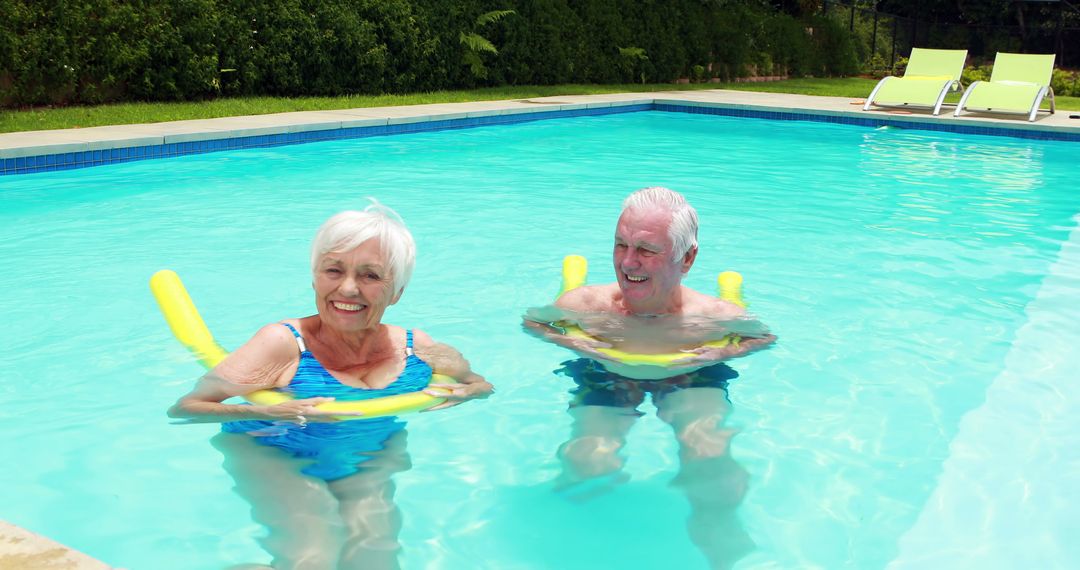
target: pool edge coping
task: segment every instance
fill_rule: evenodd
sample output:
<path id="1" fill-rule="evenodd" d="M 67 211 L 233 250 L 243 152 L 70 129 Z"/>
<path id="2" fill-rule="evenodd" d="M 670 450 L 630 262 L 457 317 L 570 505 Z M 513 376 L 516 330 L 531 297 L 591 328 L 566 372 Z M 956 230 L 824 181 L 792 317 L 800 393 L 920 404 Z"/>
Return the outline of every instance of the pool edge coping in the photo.
<path id="1" fill-rule="evenodd" d="M 882 108 L 869 111 L 851 108 L 860 102 L 844 98 L 720 90 L 661 92 L 539 97 L 524 99 L 297 112 L 46 131 L 29 131 L 0 134 L 0 176 L 82 168 L 108 164 L 229 150 L 290 145 L 303 143 L 506 124 L 549 119 L 653 110 L 781 120 L 802 120 L 872 127 L 891 127 L 1044 140 L 1080 142 L 1080 121 L 1074 127 L 1063 114 L 1043 115 L 1035 123 L 1013 117 L 931 115 L 925 111 Z"/>
<path id="2" fill-rule="evenodd" d="M 86 554 L 9 522 L 0 519 L 0 567 L 10 570 L 31 570 L 43 568 L 63 568 L 69 570 L 112 570 L 113 567 Z"/>

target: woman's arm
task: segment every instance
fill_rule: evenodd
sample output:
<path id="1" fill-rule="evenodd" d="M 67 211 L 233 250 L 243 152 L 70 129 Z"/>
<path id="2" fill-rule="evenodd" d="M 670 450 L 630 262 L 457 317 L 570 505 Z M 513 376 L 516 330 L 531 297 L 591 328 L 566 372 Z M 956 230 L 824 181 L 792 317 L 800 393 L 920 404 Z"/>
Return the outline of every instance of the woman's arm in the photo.
<path id="1" fill-rule="evenodd" d="M 295 341 L 287 328 L 276 324 L 263 327 L 246 343 L 228 356 L 212 370 L 199 379 L 194 389 L 179 399 L 167 412 L 171 418 L 188 419 L 192 423 L 221 422 L 248 419 L 306 421 L 306 416 L 325 415 L 313 408 L 333 398 L 314 398 L 294 400 L 271 406 L 226 404 L 222 402 L 228 398 L 242 396 L 258 390 L 271 388 L 283 382 L 294 372 L 297 361 L 297 350 Z"/>
<path id="2" fill-rule="evenodd" d="M 414 328 L 413 335 L 416 355 L 429 364 L 435 373 L 449 376 L 455 379 L 457 383 L 431 383 L 424 392 L 430 395 L 447 398 L 447 402 L 429 409 L 431 411 L 457 405 L 467 400 L 487 398 L 494 390 L 493 386 L 480 375 L 473 372 L 467 360 L 455 349 L 448 345 L 436 342 L 424 332 Z"/>

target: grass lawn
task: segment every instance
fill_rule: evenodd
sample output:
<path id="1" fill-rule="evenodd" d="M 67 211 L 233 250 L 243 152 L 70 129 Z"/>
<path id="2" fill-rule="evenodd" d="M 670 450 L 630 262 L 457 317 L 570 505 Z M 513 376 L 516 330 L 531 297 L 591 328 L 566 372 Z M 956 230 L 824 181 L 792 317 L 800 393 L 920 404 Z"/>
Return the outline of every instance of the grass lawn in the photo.
<path id="1" fill-rule="evenodd" d="M 866 98 L 877 81 L 873 79 L 852 77 L 848 78 L 804 78 L 762 83 L 589 85 L 521 86 L 396 95 L 285 98 L 273 97 L 223 98 L 209 101 L 166 103 L 131 103 L 91 106 L 13 110 L 0 110 L 0 133 L 184 120 L 287 112 L 489 100 L 517 99 L 546 96 L 712 89 L 724 89 L 859 98 Z M 1080 110 L 1080 97 L 1057 97 L 1058 110 Z M 946 101 L 954 103 L 959 100 L 959 93 L 951 96 Z"/>

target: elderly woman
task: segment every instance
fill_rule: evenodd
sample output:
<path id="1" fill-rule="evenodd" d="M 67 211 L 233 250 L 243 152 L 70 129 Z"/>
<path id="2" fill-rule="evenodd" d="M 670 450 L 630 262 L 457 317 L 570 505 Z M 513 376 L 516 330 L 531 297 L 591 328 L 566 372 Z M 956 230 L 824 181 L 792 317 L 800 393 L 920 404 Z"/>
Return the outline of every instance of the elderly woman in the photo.
<path id="1" fill-rule="evenodd" d="M 385 310 L 399 300 L 411 276 L 415 255 L 414 240 L 395 212 L 374 202 L 362 211 L 342 211 L 321 226 L 312 244 L 311 259 L 317 314 L 267 325 L 199 381 L 196 387 L 169 410 L 169 416 L 200 422 L 224 422 L 213 443 L 225 456 L 225 466 L 235 480 L 237 492 L 252 504 L 253 517 L 270 530 L 263 544 L 274 557 L 273 568 L 395 568 L 397 561 L 400 516 L 392 500 L 394 489 L 390 474 L 410 468 L 405 445 L 405 424 L 393 416 L 342 421 L 342 414 L 320 411 L 318 405 L 333 400 L 356 400 L 420 391 L 448 398 L 441 408 L 488 396 L 493 388 L 453 348 L 437 343 L 422 331 L 381 323 Z M 224 400 L 264 389 L 284 390 L 296 398 L 276 405 L 228 404 Z M 429 384 L 433 372 L 453 377 L 457 384 Z"/>

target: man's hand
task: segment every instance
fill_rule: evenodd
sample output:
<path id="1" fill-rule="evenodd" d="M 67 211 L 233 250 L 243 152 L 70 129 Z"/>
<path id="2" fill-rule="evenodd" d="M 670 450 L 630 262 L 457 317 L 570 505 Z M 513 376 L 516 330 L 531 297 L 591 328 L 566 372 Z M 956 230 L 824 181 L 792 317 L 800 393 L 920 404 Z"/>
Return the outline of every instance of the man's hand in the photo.
<path id="1" fill-rule="evenodd" d="M 672 362 L 673 368 L 692 367 L 699 367 L 706 365 L 744 356 L 748 354 L 768 347 L 776 341 L 776 335 L 769 334 L 759 338 L 744 338 L 736 337 L 724 346 L 718 347 L 704 346 L 687 351 L 688 356 Z"/>
<path id="2" fill-rule="evenodd" d="M 543 323 L 525 319 L 522 324 L 525 331 L 532 335 L 569 349 L 587 358 L 612 361 L 611 357 L 598 350 L 605 348 L 612 348 L 611 344 L 583 333 L 579 334 L 568 334 L 567 329 L 560 327 L 558 323 Z"/>

